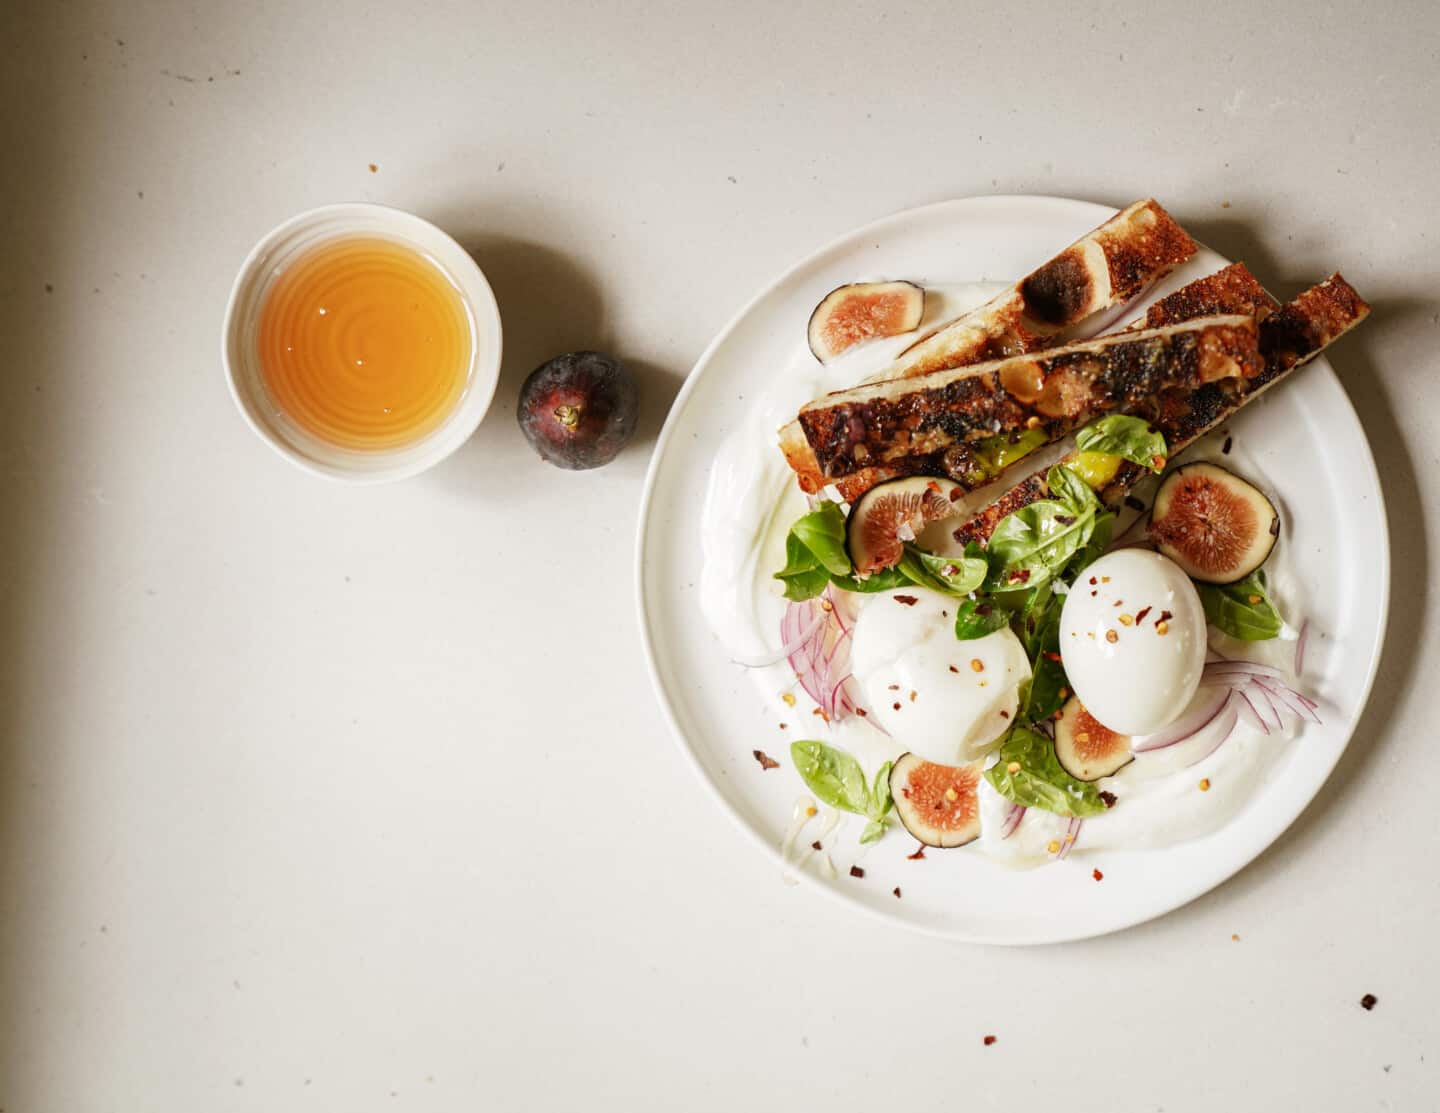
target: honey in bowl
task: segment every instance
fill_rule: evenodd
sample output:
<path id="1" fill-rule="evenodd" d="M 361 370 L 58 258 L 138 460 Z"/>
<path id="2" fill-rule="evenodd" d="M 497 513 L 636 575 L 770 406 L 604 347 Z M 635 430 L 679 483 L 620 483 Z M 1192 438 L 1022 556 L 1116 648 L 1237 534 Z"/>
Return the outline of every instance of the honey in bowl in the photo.
<path id="1" fill-rule="evenodd" d="M 458 405 L 467 388 L 474 342 L 472 318 L 457 287 L 443 269 L 424 254 L 400 242 L 373 236 L 339 238 L 319 243 L 296 256 L 277 274 L 265 295 L 258 321 L 258 354 L 262 378 L 273 404 L 305 432 L 334 446 L 359 451 L 388 451 L 418 442 L 437 429 Z"/>

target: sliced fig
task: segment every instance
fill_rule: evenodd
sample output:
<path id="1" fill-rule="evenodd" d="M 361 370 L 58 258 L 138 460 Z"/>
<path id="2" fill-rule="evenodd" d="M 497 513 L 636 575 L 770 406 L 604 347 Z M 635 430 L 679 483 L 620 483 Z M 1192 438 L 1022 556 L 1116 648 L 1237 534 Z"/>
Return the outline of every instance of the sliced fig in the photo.
<path id="1" fill-rule="evenodd" d="M 924 316 L 925 292 L 921 286 L 905 281 L 845 284 L 826 295 L 812 313 L 808 327 L 808 338 L 811 351 L 820 362 L 827 363 L 858 343 L 874 338 L 899 335 L 916 329 Z"/>
<path id="2" fill-rule="evenodd" d="M 1055 752 L 1060 765 L 1072 776 L 1081 781 L 1094 781 L 1113 774 L 1133 760 L 1130 736 L 1117 733 L 1099 722 L 1088 712 L 1077 697 L 1071 697 L 1062 707 L 1055 722 Z"/>
<path id="3" fill-rule="evenodd" d="M 904 542 L 914 540 L 927 525 L 953 515 L 961 489 L 951 480 L 936 477 L 910 476 L 878 484 L 865 493 L 852 507 L 847 522 L 847 547 L 855 570 L 863 575 L 893 566 L 903 556 Z"/>
<path id="4" fill-rule="evenodd" d="M 962 846 L 976 839 L 980 833 L 978 790 L 983 761 L 960 766 L 948 766 L 926 761 L 912 753 L 906 753 L 895 761 L 890 774 L 889 783 L 896 812 L 906 830 L 924 845 L 937 848 L 950 848 Z"/>
<path id="5" fill-rule="evenodd" d="M 1161 484 L 1153 505 L 1149 532 L 1161 553 L 1177 563 L 1192 578 L 1206 583 L 1223 584 L 1239 581 L 1260 567 L 1269 556 L 1279 532 L 1279 516 L 1272 502 L 1255 486 L 1226 469 L 1210 463 L 1193 463 L 1176 469 Z"/>

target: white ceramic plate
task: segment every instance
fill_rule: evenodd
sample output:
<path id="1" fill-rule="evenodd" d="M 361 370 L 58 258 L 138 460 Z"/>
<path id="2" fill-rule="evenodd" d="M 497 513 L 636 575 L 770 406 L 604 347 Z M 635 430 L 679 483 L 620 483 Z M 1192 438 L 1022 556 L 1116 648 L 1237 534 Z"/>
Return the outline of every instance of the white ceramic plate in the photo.
<path id="1" fill-rule="evenodd" d="M 1307 651 L 1306 685 L 1326 698 L 1325 724 L 1304 728 L 1242 811 L 1215 835 L 1161 850 L 1082 855 L 1034 870 L 1014 872 L 965 850 L 931 851 L 924 862 L 906 861 L 914 841 L 893 833 L 865 853 L 863 881 L 848 877 L 846 853 L 836 852 L 841 877 L 827 882 L 806 869 L 801 878 L 846 902 L 923 931 L 969 941 L 1020 944 L 1084 938 L 1143 922 L 1185 904 L 1236 873 L 1274 841 L 1313 798 L 1338 760 L 1363 709 L 1378 663 L 1388 599 L 1389 559 L 1382 498 L 1369 446 L 1333 369 L 1322 357 L 1228 423 L 1282 500 L 1292 561 L 1316 636 Z M 1114 213 L 1109 207 L 1063 198 L 992 196 L 946 202 L 897 214 L 846 235 L 784 274 L 743 309 L 702 355 L 669 415 L 648 474 L 639 524 L 637 582 L 642 634 L 654 684 L 686 756 L 739 825 L 782 871 L 779 846 L 802 785 L 787 761 L 785 742 L 746 672 L 732 663 L 703 620 L 698 594 L 702 558 L 698 518 L 716 449 L 766 381 L 803 352 L 806 319 L 821 296 L 841 283 L 880 275 L 934 282 L 1014 280 Z M 1167 291 L 1228 262 L 1205 249 L 1161 286 Z M 750 752 L 759 745 L 782 758 L 783 768 L 763 773 Z M 1103 885 L 1090 877 L 1096 864 L 1105 872 Z"/>

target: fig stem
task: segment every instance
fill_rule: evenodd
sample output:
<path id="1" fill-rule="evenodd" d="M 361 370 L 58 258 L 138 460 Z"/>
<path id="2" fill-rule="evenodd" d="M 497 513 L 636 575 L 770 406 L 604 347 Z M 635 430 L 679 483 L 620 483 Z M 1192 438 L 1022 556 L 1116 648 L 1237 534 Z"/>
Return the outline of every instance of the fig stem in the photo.
<path id="1" fill-rule="evenodd" d="M 554 415 L 558 422 L 572 432 L 577 429 L 581 419 L 582 413 L 580 406 L 566 404 L 555 407 Z"/>

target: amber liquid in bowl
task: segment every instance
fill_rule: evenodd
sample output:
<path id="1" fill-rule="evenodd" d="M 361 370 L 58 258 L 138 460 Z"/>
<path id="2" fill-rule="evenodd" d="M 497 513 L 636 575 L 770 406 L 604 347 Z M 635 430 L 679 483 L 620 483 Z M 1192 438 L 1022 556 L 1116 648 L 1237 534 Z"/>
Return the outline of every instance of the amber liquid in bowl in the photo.
<path id="1" fill-rule="evenodd" d="M 262 302 L 258 325 L 259 364 L 265 387 L 276 407 L 307 433 L 336 447 L 362 451 L 392 450 L 418 442 L 437 429 L 459 404 L 468 384 L 474 342 L 471 317 L 457 287 L 437 264 L 411 246 L 379 237 L 346 237 L 323 242 L 300 253 L 274 279 Z"/>

